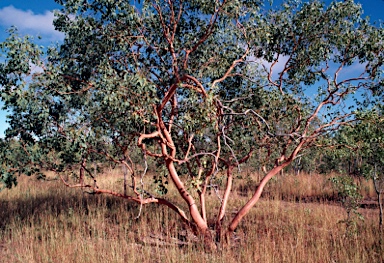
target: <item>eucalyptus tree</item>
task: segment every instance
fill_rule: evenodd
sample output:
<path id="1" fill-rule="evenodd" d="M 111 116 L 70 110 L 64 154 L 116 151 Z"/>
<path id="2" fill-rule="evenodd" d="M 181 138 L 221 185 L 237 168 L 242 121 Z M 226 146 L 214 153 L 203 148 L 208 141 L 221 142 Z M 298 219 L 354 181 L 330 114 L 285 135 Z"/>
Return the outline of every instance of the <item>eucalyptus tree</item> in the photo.
<path id="1" fill-rule="evenodd" d="M 276 11 L 262 10 L 262 1 L 207 1 L 199 0 L 181 1 L 141 1 L 137 2 L 100 0 L 56 0 L 64 8 L 56 13 L 55 28 L 66 35 L 63 45 L 47 49 L 46 54 L 27 37 L 21 39 L 15 30 L 1 46 L 6 58 L 0 67 L 4 106 L 12 111 L 8 135 L 40 146 L 45 167 L 59 173 L 79 166 L 79 183 L 72 184 L 62 178 L 66 186 L 86 188 L 93 194 L 107 193 L 142 204 L 157 203 L 168 206 L 175 211 L 186 224 L 209 241 L 211 236 L 206 208 L 207 189 L 212 188 L 218 195 L 218 212 L 214 217 L 217 241 L 225 232 L 229 238 L 242 219 L 258 201 L 266 183 L 308 148 L 319 146 L 321 136 L 330 133 L 355 120 L 355 110 L 344 110 L 344 104 L 355 93 L 368 105 L 373 101 L 372 95 L 381 95 L 381 66 L 383 58 L 383 29 L 369 25 L 369 21 L 361 18 L 361 8 L 352 1 L 334 2 L 328 7 L 317 1 L 300 4 L 296 1 L 289 1 Z M 233 219 L 224 220 L 233 182 L 233 170 L 238 169 L 255 153 L 261 154 L 267 171 L 251 199 L 240 209 Z M 150 192 L 142 183 L 135 183 L 146 174 L 137 174 L 131 155 L 136 147 L 142 152 L 143 168 L 150 157 L 163 167 L 184 203 L 176 203 Z M 132 176 L 131 191 L 127 191 L 127 179 L 121 192 L 99 188 L 95 177 L 92 184 L 85 183 L 85 174 L 94 177 L 85 164 L 96 155 L 105 160 L 124 165 Z M 220 190 L 215 182 L 223 170 L 226 185 Z M 31 72 L 31 64 L 42 69 Z M 366 105 L 356 102 L 357 110 Z"/>

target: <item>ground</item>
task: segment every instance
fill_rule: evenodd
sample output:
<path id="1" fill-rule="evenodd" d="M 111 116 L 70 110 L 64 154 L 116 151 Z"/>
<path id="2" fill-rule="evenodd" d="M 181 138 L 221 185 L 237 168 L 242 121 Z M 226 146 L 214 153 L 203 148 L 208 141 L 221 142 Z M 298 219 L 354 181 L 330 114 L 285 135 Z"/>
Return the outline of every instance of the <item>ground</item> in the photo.
<path id="1" fill-rule="evenodd" d="M 79 262 L 265 262 L 384 262 L 384 244 L 380 240 L 380 234 L 378 230 L 378 208 L 374 205 L 366 206 L 358 211 L 364 216 L 364 221 L 357 220 L 353 228 L 347 228 L 343 221 L 346 217 L 345 209 L 337 202 L 336 194 L 324 175 L 281 175 L 269 184 L 261 200 L 244 219 L 237 230 L 231 247 L 213 252 L 205 252 L 198 238 L 187 232 L 174 213 L 165 207 L 160 207 L 155 204 L 144 206 L 139 216 L 139 206 L 121 199 L 107 196 L 93 196 L 83 193 L 78 189 L 68 189 L 59 181 L 39 181 L 35 178 L 20 177 L 18 187 L 0 192 L 0 257 L 2 262 Z M 225 220 L 227 221 L 240 206 L 245 203 L 252 190 L 253 181 L 243 176 L 236 183 Z M 101 176 L 105 183 L 109 183 L 111 187 L 120 187 L 121 181 L 117 171 Z M 373 203 L 374 193 L 370 183 L 364 181 L 361 188 L 366 202 Z M 213 216 L 218 203 L 214 195 L 210 195 L 212 205 L 208 208 L 209 216 Z M 169 199 L 175 198 L 170 190 Z"/>

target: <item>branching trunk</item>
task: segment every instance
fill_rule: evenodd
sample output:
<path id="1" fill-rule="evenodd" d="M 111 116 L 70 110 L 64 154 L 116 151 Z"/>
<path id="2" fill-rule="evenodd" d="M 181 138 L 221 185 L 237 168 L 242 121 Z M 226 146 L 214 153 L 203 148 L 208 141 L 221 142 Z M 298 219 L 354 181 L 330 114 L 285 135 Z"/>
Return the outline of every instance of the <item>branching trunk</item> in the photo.
<path id="1" fill-rule="evenodd" d="M 192 197 L 186 189 L 183 183 L 180 179 L 174 166 L 174 165 L 173 161 L 167 159 L 166 163 L 170 176 L 179 193 L 189 206 L 189 211 L 194 223 L 196 224 L 199 230 L 203 233 L 204 233 L 208 230 L 208 226 L 206 222 L 201 215 L 193 197 Z"/>
<path id="2" fill-rule="evenodd" d="M 295 158 L 306 142 L 305 140 L 302 140 L 296 147 L 292 152 L 288 158 L 285 158 L 283 154 L 279 159 L 276 159 L 276 164 L 274 168 L 268 172 L 266 176 L 262 179 L 254 194 L 250 200 L 240 209 L 231 222 L 229 226 L 226 234 L 227 238 L 227 242 L 229 241 L 228 237 L 229 238 L 235 230 L 242 219 L 259 200 L 265 186 L 271 178 L 277 174 L 290 164 Z M 283 161 L 280 165 L 279 161 Z"/>
<path id="3" fill-rule="evenodd" d="M 228 233 L 231 234 L 235 230 L 242 219 L 258 201 L 262 193 L 265 186 L 270 179 L 281 171 L 287 164 L 285 163 L 272 169 L 261 181 L 254 194 L 250 200 L 241 208 L 231 222 L 228 228 Z"/>

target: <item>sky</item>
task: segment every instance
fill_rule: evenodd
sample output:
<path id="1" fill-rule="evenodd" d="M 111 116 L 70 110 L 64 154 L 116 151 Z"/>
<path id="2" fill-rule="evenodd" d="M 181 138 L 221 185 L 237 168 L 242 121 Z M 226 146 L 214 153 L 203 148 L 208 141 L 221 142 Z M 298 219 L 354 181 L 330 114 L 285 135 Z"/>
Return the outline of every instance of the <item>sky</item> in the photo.
<path id="1" fill-rule="evenodd" d="M 56 4 L 54 0 L 0 0 L 0 42 L 3 42 L 7 36 L 6 30 L 12 26 L 16 26 L 20 33 L 36 36 L 41 36 L 43 40 L 40 44 L 46 46 L 63 41 L 63 35 L 60 33 L 54 30 L 52 23 L 54 16 L 52 10 L 60 9 L 60 5 Z M 384 0 L 354 0 L 363 5 L 364 16 L 369 16 L 372 21 L 384 20 Z M 6 118 L 7 112 L 0 110 L 0 138 L 4 136 L 4 132 L 7 127 Z M 278 6 L 283 0 L 275 0 L 273 6 Z M 326 4 L 330 2 L 330 0 L 325 0 Z M 3 105 L 0 100 L 0 109 Z"/>

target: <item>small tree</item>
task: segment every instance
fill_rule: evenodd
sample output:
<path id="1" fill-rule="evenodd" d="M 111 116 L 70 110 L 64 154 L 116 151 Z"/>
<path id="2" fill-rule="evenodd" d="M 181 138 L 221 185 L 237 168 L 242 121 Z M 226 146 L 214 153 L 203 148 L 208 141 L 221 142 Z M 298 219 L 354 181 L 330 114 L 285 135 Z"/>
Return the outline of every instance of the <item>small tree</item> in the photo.
<path id="1" fill-rule="evenodd" d="M 383 31 L 361 18 L 361 7 L 351 1 L 335 2 L 328 7 L 317 1 L 296 5 L 296 1 L 287 1 L 279 11 L 260 11 L 262 1 L 145 1 L 132 5 L 129 1 L 89 0 L 57 0 L 63 7 L 55 21 L 56 29 L 65 33 L 66 37 L 63 44 L 56 48 L 49 48 L 45 54 L 27 38 L 20 38 L 13 30 L 9 39 L 0 46 L 7 57 L 0 67 L 3 99 L 6 107 L 12 111 L 8 136 L 18 136 L 19 140 L 39 145 L 45 155 L 53 154 L 53 159 L 43 158 L 46 167 L 59 173 L 79 166 L 79 183 L 71 184 L 63 179 L 66 186 L 87 188 L 93 193 L 112 194 L 141 204 L 156 203 L 167 205 L 195 232 L 203 235 L 208 245 L 213 246 L 206 208 L 206 195 L 220 170 L 225 173 L 226 184 L 220 193 L 219 210 L 215 218 L 216 240 L 220 242 L 223 234 L 230 236 L 243 218 L 258 201 L 267 182 L 295 160 L 302 151 L 319 145 L 319 138 L 355 121 L 355 111 L 344 109 L 344 103 L 357 93 L 359 99 L 364 91 L 366 105 L 372 102 L 371 94 L 381 95 L 382 81 L 380 73 L 383 57 Z M 256 152 L 261 155 L 267 172 L 256 188 L 253 196 L 229 222 L 227 227 L 222 227 L 233 184 L 233 172 Z M 130 154 L 132 147 L 138 147 L 142 153 L 143 167 L 148 157 L 156 159 L 176 188 L 181 200 L 185 201 L 187 213 L 177 204 L 148 191 L 145 186 L 135 182 L 144 174 L 137 174 Z M 86 184 L 84 174 L 94 177 L 85 164 L 93 154 L 101 155 L 105 160 L 126 166 L 132 180 L 130 193 L 126 191 L 126 178 L 122 193 L 99 188 L 95 178 L 93 184 Z M 30 72 L 30 64 L 42 67 L 42 72 Z M 364 106 L 356 101 L 354 110 L 359 110 Z M 356 69 L 352 75 L 344 73 L 351 69 Z"/>
<path id="2" fill-rule="evenodd" d="M 384 191 L 384 175 L 383 171 L 384 167 L 384 129 L 383 106 L 379 104 L 377 108 L 365 112 L 361 117 L 363 120 L 357 123 L 355 126 L 344 129 L 341 133 L 344 142 L 348 141 L 353 150 L 351 154 L 353 156 L 361 156 L 362 160 L 362 164 L 358 168 L 365 177 L 373 180 L 374 186 L 377 196 L 378 204 L 380 212 L 379 215 L 379 225 L 381 230 L 383 226 L 383 199 L 382 195 Z"/>
<path id="3" fill-rule="evenodd" d="M 377 196 L 380 213 L 379 214 L 379 225 L 381 230 L 383 230 L 383 204 L 384 182 L 384 119 L 383 110 L 382 108 L 381 113 L 373 112 L 372 116 L 369 117 L 366 124 L 368 131 L 363 138 L 365 144 L 362 149 L 365 154 L 366 152 L 365 161 L 365 165 L 363 171 L 368 177 L 372 178 Z"/>
<path id="4" fill-rule="evenodd" d="M 338 192 L 339 197 L 342 205 L 345 209 L 347 213 L 347 219 L 342 221 L 346 223 L 347 231 L 350 234 L 356 231 L 356 219 L 363 219 L 363 217 L 358 211 L 362 199 L 362 195 L 360 194 L 360 190 L 358 186 L 351 177 L 347 176 L 341 176 L 337 177 L 330 178 L 335 187 Z"/>

